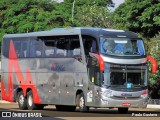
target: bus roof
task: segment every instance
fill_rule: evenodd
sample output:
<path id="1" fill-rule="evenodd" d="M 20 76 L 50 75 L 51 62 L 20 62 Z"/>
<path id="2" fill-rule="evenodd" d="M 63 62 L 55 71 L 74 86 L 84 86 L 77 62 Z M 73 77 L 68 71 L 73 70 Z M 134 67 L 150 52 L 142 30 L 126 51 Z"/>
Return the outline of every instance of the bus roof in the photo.
<path id="1" fill-rule="evenodd" d="M 85 35 L 98 36 L 115 37 L 122 37 L 135 38 L 139 38 L 137 34 L 133 32 L 129 31 L 118 30 L 114 29 L 97 28 L 90 27 L 92 28 L 82 27 L 75 27 L 71 28 L 56 28 L 46 31 L 42 31 L 26 33 L 10 34 L 8 34 L 4 35 L 4 38 L 8 38 L 21 37 L 29 37 L 46 36 L 50 36 L 71 35 L 76 35 L 80 34 Z"/>

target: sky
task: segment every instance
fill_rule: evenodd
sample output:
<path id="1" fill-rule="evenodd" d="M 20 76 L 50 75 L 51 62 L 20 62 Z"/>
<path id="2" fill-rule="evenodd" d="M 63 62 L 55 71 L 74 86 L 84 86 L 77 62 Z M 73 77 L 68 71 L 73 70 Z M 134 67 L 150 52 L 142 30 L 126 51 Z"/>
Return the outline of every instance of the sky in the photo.
<path id="1" fill-rule="evenodd" d="M 118 6 L 124 2 L 126 0 L 112 0 L 113 2 L 114 4 L 115 2 L 115 7 L 114 8 L 110 7 L 109 8 L 109 9 L 111 12 L 115 10 Z"/>
<path id="2" fill-rule="evenodd" d="M 115 2 L 115 7 L 113 8 L 114 7 L 109 7 L 109 9 L 111 12 L 115 10 L 118 6 L 124 2 L 126 0 L 112 0 L 113 2 L 114 4 Z M 65 0 L 56 0 L 54 1 L 62 2 Z"/>

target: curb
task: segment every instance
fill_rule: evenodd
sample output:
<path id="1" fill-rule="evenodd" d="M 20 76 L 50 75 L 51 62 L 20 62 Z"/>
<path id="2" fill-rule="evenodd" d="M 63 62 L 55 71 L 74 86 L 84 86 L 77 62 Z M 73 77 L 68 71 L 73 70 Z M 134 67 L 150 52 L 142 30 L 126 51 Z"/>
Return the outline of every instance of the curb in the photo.
<path id="1" fill-rule="evenodd" d="M 4 100 L 0 100 L 0 103 L 12 103 Z"/>
<path id="2" fill-rule="evenodd" d="M 158 105 L 149 104 L 148 103 L 147 108 L 157 109 L 160 109 L 160 105 Z"/>

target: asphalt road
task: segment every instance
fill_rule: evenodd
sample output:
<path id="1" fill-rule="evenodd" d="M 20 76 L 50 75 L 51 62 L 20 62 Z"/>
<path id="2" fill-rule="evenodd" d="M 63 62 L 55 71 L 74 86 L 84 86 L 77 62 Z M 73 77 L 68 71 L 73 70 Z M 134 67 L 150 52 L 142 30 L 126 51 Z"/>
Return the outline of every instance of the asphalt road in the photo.
<path id="1" fill-rule="evenodd" d="M 18 105 L 15 103 L 0 103 L 0 116 L 5 116 L 7 111 L 10 115 L 11 113 L 11 117 L 17 120 L 18 120 L 16 116 L 21 116 L 19 117 L 18 118 L 25 117 L 34 117 L 36 116 L 41 117 L 41 115 L 43 119 L 58 119 L 56 120 L 73 119 L 80 120 L 87 119 L 85 120 L 97 119 L 106 120 L 107 117 L 107 119 L 122 120 L 149 120 L 153 119 L 156 120 L 160 120 L 160 108 L 158 109 L 148 109 L 134 108 L 130 108 L 128 113 L 126 114 L 119 114 L 117 110 L 118 109 L 91 109 L 90 112 L 86 113 L 82 113 L 78 111 L 73 112 L 57 111 L 56 111 L 55 107 L 50 105 L 45 107 L 44 110 L 36 110 L 32 111 L 28 110 L 19 110 Z M 5 119 L 1 117 L 0 120 L 1 120 Z M 150 116 L 154 116 L 155 117 L 150 117 Z M 25 120 L 24 118 L 22 119 Z M 8 120 L 8 118 L 6 119 Z M 157 116 L 159 117 L 156 117 Z"/>

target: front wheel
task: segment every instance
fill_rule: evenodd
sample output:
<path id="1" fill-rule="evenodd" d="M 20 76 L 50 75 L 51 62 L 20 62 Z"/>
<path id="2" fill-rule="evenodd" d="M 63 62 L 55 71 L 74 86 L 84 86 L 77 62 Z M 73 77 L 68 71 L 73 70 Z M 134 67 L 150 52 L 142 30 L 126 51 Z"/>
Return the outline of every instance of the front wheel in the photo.
<path id="1" fill-rule="evenodd" d="M 89 111 L 89 107 L 87 105 L 86 107 L 85 101 L 84 94 L 82 93 L 76 96 L 78 97 L 76 98 L 77 102 L 77 106 L 79 110 L 79 111 L 84 112 L 85 112 Z"/>
<path id="2" fill-rule="evenodd" d="M 128 112 L 128 108 L 118 108 L 119 113 L 124 114 L 126 114 Z"/>

